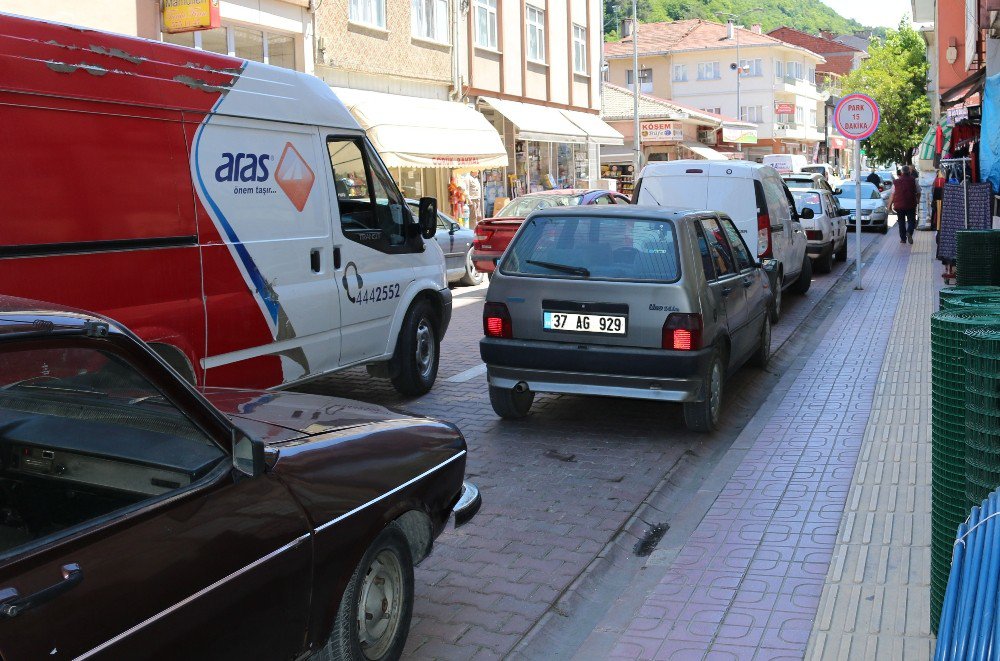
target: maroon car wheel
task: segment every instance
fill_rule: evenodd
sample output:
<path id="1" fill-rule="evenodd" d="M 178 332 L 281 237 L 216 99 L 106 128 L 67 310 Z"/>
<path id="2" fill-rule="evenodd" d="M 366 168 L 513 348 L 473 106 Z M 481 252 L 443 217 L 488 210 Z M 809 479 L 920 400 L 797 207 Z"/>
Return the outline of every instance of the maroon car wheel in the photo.
<path id="1" fill-rule="evenodd" d="M 414 585 L 412 556 L 405 535 L 393 524 L 383 530 L 368 549 L 353 574 L 342 598 L 331 635 L 326 645 L 315 657 L 324 661 L 377 661 L 399 659 L 408 634 L 413 607 Z"/>

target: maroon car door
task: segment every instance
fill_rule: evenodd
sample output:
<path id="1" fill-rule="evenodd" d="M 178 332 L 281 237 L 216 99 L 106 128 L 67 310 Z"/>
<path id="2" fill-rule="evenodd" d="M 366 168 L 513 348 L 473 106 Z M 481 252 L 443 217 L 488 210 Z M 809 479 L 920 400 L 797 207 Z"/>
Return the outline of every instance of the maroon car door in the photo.
<path id="1" fill-rule="evenodd" d="M 235 482 L 226 465 L 211 485 L 154 505 L 150 511 L 133 514 L 71 537 L 0 567 L 0 601 L 5 591 L 16 590 L 22 597 L 65 586 L 63 593 L 11 617 L 0 613 L 0 656 L 5 661 L 46 658 L 250 658 L 289 659 L 302 649 L 308 612 L 310 547 L 306 524 L 284 485 L 271 475 Z"/>

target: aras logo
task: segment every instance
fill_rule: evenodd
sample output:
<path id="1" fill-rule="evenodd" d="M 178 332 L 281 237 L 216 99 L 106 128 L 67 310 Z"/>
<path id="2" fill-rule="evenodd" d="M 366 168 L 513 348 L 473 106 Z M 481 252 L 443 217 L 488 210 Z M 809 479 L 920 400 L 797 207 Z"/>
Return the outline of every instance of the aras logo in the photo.
<path id="1" fill-rule="evenodd" d="M 278 163 L 274 177 L 276 183 L 286 195 L 298 211 L 302 211 L 308 199 L 316 177 L 305 160 L 291 143 L 287 142 Z M 218 182 L 253 183 L 265 182 L 270 178 L 269 161 L 273 161 L 273 156 L 268 154 L 236 153 L 226 152 L 222 154 L 223 162 L 215 171 L 215 178 Z M 271 194 L 276 192 L 273 188 L 264 186 L 248 186 L 234 189 L 237 194 Z"/>

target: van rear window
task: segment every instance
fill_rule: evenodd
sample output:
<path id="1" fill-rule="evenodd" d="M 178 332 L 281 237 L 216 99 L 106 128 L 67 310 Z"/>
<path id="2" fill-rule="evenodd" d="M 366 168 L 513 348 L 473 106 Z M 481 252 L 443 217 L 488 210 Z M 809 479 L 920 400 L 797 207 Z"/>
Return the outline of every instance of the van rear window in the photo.
<path id="1" fill-rule="evenodd" d="M 508 250 L 500 267 L 501 273 L 531 276 L 658 282 L 675 282 L 680 275 L 675 229 L 671 221 L 589 216 L 581 217 L 573 216 L 543 217 L 528 220 Z"/>

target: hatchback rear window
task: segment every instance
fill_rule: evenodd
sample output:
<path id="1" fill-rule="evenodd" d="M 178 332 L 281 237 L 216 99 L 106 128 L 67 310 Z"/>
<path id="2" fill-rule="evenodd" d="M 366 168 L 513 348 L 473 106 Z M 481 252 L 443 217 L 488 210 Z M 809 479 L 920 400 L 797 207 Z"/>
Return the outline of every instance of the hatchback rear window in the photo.
<path id="1" fill-rule="evenodd" d="M 680 277 L 675 229 L 671 221 L 599 217 L 560 216 L 535 218 L 527 222 L 508 251 L 500 267 L 501 273 L 535 276 L 665 282 L 675 281 Z"/>

